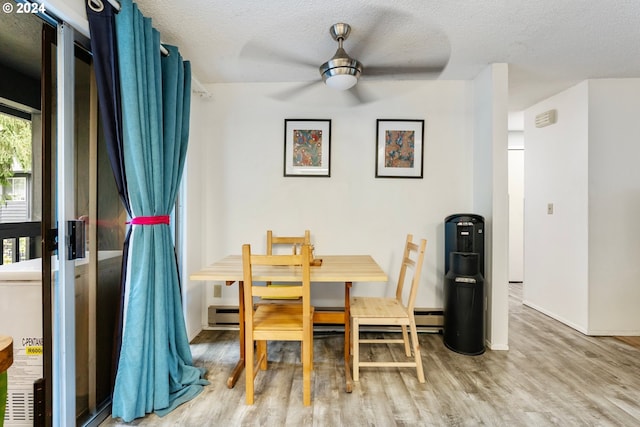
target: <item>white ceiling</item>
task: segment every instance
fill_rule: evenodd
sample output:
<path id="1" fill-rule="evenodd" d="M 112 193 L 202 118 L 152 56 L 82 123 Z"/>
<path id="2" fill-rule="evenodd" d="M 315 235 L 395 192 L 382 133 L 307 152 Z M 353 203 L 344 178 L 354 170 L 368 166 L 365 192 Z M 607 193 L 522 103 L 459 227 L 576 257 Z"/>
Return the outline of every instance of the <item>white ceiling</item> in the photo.
<path id="1" fill-rule="evenodd" d="M 345 43 L 345 50 L 363 63 L 365 80 L 367 63 L 382 65 L 432 64 L 444 57 L 449 61 L 438 79 L 473 79 L 489 63 L 509 63 L 510 111 L 518 111 L 587 78 L 623 77 L 640 77 L 640 0 L 325 0 L 321 1 L 303 0 L 137 0 L 138 5 L 160 31 L 163 42 L 178 45 L 184 57 L 192 61 L 193 73 L 201 83 L 234 82 L 302 82 L 320 79 L 315 67 L 293 66 L 288 62 L 274 58 L 270 61 L 247 57 L 243 47 L 264 46 L 263 53 L 286 54 L 319 66 L 333 55 L 337 46 L 328 33 L 329 27 L 336 22 L 346 22 L 352 26 L 352 34 Z"/>

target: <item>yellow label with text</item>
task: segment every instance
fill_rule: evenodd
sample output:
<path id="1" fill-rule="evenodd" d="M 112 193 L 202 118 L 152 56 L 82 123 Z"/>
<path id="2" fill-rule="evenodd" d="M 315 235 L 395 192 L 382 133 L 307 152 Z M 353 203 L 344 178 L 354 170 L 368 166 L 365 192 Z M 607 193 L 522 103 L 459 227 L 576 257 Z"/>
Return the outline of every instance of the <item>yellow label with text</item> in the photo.
<path id="1" fill-rule="evenodd" d="M 41 346 L 28 346 L 24 349 L 26 350 L 26 355 L 31 356 L 38 356 L 43 354 L 43 347 Z"/>

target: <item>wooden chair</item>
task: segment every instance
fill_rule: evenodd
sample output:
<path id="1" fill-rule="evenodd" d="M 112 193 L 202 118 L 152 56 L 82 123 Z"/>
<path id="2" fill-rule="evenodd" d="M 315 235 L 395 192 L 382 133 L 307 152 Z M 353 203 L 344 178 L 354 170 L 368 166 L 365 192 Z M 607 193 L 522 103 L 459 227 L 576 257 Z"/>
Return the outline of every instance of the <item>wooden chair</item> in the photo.
<path id="1" fill-rule="evenodd" d="M 267 236 L 266 255 L 272 255 L 279 254 L 277 247 L 281 248 L 285 247 L 283 253 L 287 252 L 296 255 L 303 244 L 310 245 L 310 230 L 305 230 L 304 236 L 274 236 L 272 230 L 267 230 Z M 280 303 L 285 304 L 293 302 L 294 303 L 299 303 L 300 298 L 293 297 L 289 298 L 278 298 L 264 297 L 257 303 Z M 291 284 L 283 284 L 279 283 L 274 286 L 287 286 Z M 267 282 L 267 286 L 274 285 L 270 282 Z"/>
<path id="2" fill-rule="evenodd" d="M 350 314 L 352 325 L 353 364 L 353 381 L 359 381 L 359 368 L 364 367 L 416 367 L 417 375 L 420 383 L 425 383 L 425 378 L 421 359 L 414 313 L 414 305 L 421 273 L 426 245 L 426 240 L 422 239 L 419 245 L 412 241 L 413 237 L 410 233 L 407 237 L 397 285 L 395 298 L 365 297 L 351 297 L 350 302 Z M 413 349 L 414 360 L 410 362 L 390 361 L 360 361 L 360 344 L 367 344 L 388 343 L 395 343 L 404 344 L 406 356 L 411 358 L 411 349 Z M 373 339 L 360 339 L 359 333 L 361 325 L 390 326 L 400 326 L 402 331 L 402 339 L 377 338 Z M 405 304 L 403 300 L 403 291 L 408 269 L 412 270 L 409 294 Z M 409 327 L 411 336 L 411 345 L 407 332 L 407 326 Z"/>
<path id="3" fill-rule="evenodd" d="M 259 370 L 267 370 L 267 341 L 300 341 L 303 370 L 303 404 L 308 407 L 311 403 L 311 378 L 313 355 L 313 308 L 310 303 L 310 245 L 302 245 L 299 255 L 252 255 L 250 245 L 244 244 L 242 250 L 245 314 L 245 364 L 246 386 L 246 403 L 251 406 L 254 401 L 254 380 Z M 302 282 L 297 285 L 279 287 L 273 286 L 259 286 L 253 282 L 252 269 L 258 265 L 276 269 L 300 269 Z M 263 304 L 254 306 L 253 301 L 254 297 L 272 297 L 276 298 L 301 297 L 301 304 L 287 305 Z"/>

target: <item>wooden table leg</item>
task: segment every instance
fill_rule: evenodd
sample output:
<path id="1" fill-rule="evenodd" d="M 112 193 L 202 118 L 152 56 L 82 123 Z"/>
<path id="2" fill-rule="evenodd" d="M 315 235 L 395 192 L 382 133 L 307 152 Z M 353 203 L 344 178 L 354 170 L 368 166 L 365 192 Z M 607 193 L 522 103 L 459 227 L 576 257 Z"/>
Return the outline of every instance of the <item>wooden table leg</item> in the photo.
<path id="1" fill-rule="evenodd" d="M 227 388 L 233 388 L 245 366 L 245 339 L 244 316 L 244 287 L 243 281 L 238 281 L 239 295 L 239 347 L 240 352 L 239 359 L 227 381 Z M 228 282 L 227 285 L 229 285 L 234 282 Z"/>
<path id="2" fill-rule="evenodd" d="M 344 325 L 345 336 L 344 341 L 345 374 L 346 380 L 346 392 L 351 393 L 353 388 L 353 383 L 351 369 L 351 346 L 350 323 L 350 289 L 352 286 L 352 282 L 345 282 Z"/>

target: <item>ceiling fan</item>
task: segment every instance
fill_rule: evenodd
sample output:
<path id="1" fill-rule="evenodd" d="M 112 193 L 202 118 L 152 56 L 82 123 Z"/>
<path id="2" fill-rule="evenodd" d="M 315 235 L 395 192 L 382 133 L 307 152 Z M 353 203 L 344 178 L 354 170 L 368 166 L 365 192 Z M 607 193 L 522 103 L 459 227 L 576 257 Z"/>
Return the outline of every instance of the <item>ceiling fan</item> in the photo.
<path id="1" fill-rule="evenodd" d="M 392 76 L 399 78 L 410 75 L 423 75 L 425 79 L 437 77 L 444 69 L 447 61 L 440 61 L 435 65 L 406 65 L 402 64 L 392 65 L 364 65 L 357 59 L 350 56 L 345 50 L 343 46 L 344 41 L 348 38 L 351 32 L 351 26 L 346 23 L 336 23 L 329 28 L 330 36 L 338 43 L 338 47 L 333 57 L 319 66 L 281 52 L 273 56 L 273 49 L 256 46 L 245 46 L 244 53 L 254 57 L 260 57 L 264 59 L 285 61 L 313 67 L 319 70 L 321 78 L 304 84 L 281 94 L 280 98 L 286 98 L 323 81 L 330 88 L 341 91 L 346 91 L 361 102 L 367 102 L 362 93 L 356 86 L 361 77 L 378 76 Z"/>

